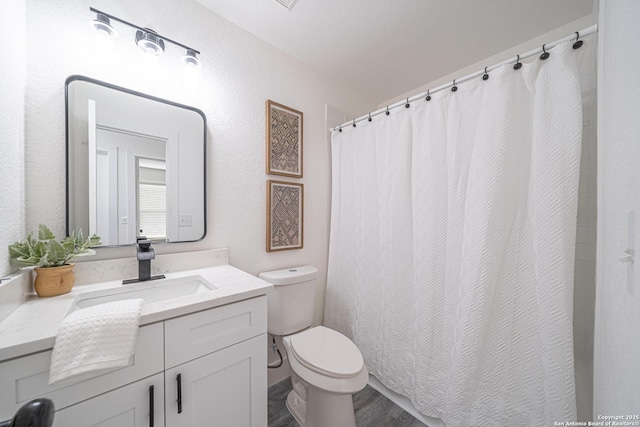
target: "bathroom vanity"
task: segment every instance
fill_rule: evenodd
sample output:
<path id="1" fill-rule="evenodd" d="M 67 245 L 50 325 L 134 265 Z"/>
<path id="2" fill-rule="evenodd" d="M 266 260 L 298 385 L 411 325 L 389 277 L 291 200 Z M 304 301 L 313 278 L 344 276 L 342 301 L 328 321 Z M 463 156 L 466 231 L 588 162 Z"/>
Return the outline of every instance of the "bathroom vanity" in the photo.
<path id="1" fill-rule="evenodd" d="M 23 271 L 8 282 L 0 283 L 0 421 L 11 419 L 20 406 L 38 397 L 51 399 L 55 406 L 54 427 L 203 426 L 267 426 L 267 296 L 273 285 L 228 265 L 227 249 L 168 254 L 146 257 L 145 275 L 140 274 L 136 257 L 76 263 L 74 288 L 70 293 L 50 298 L 39 298 L 32 292 L 30 271 Z M 67 231 L 84 229 L 102 236 L 104 246 L 128 246 L 141 239 L 143 228 L 150 241 L 168 243 L 197 241 L 206 235 L 206 118 L 200 110 L 81 76 L 70 76 L 65 87 L 67 127 Z M 133 364 L 80 382 L 48 386 L 52 350 L 60 323 L 70 312 L 101 303 L 133 298 L 144 299 Z M 147 191 L 152 184 L 167 201 L 154 218 L 142 214 L 151 210 L 139 202 L 150 198 L 132 196 Z M 166 279 L 123 285 L 123 280 L 152 275 L 166 275 Z"/>
<path id="2" fill-rule="evenodd" d="M 53 400 L 56 408 L 54 426 L 160 426 L 175 427 L 212 425 L 229 426 L 267 426 L 267 357 L 266 350 L 267 300 L 270 284 L 228 265 L 220 265 L 179 272 L 166 272 L 167 279 L 185 288 L 180 278 L 200 278 L 214 289 L 202 289 L 180 296 L 170 295 L 162 300 L 145 299 L 133 365 L 80 382 L 61 386 L 48 386 L 50 358 L 57 328 L 64 317 L 82 301 L 88 301 L 93 297 L 114 299 L 122 289 L 130 290 L 115 280 L 77 287 L 69 294 L 53 298 L 31 298 L 0 324 L 0 420 L 11 418 L 21 405 L 39 396 Z M 162 286 L 162 281 L 148 286 Z M 152 289 L 150 294 L 163 294 Z"/>

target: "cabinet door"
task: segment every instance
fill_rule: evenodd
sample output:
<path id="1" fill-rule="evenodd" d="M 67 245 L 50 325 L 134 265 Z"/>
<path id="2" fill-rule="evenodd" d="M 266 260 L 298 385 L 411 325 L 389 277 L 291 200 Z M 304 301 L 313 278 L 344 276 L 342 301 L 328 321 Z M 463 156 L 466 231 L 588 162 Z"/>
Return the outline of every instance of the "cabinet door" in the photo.
<path id="1" fill-rule="evenodd" d="M 54 427 L 60 426 L 89 427 L 164 427 L 164 375 L 161 373 L 85 401 L 56 412 L 54 419 Z M 153 419 L 149 416 L 153 411 Z"/>
<path id="2" fill-rule="evenodd" d="M 267 425 L 267 372 L 266 333 L 176 367 L 165 372 L 166 411 L 166 427 L 202 427 L 206 426 L 225 427 L 263 427 Z M 176 381 L 180 374 L 180 384 Z M 178 398 L 179 388 L 181 400 Z"/>

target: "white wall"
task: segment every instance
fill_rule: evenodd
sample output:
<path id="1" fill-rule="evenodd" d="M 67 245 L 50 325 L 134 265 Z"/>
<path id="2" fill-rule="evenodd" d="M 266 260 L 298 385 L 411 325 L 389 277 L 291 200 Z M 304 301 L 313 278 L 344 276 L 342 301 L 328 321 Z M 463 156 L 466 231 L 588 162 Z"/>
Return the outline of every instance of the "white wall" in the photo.
<path id="1" fill-rule="evenodd" d="M 70 74 L 81 74 L 202 109 L 208 119 L 207 236 L 202 242 L 156 246 L 157 253 L 161 253 L 229 247 L 231 264 L 251 273 L 304 264 L 316 265 L 322 273 L 318 302 L 323 301 L 328 241 L 328 203 L 325 104 L 329 104 L 351 114 L 360 114 L 373 107 L 372 102 L 348 88 L 331 81 L 206 9 L 193 1 L 157 0 L 125 1 L 27 0 L 27 21 L 26 162 L 27 229 L 35 229 L 39 223 L 48 223 L 56 234 L 63 235 L 65 228 L 65 176 L 64 81 Z M 265 102 L 268 98 L 304 112 L 304 179 L 300 180 L 305 186 L 305 226 L 304 249 L 274 253 L 265 253 L 265 191 L 267 177 L 264 172 L 265 118 Z M 152 28 L 168 37 L 201 50 L 202 72 L 197 84 L 190 84 L 183 74 L 180 57 L 185 53 L 171 45 L 159 60 L 159 69 L 151 73 L 143 68 L 140 51 L 134 44 L 132 30 L 116 23 L 120 34 L 109 57 L 97 55 L 92 48 L 92 33 L 87 23 L 96 16 L 89 12 L 89 5 L 139 25 Z M 99 257 L 134 256 L 134 248 L 100 250 Z M 316 306 L 316 323 L 322 318 L 322 306 Z"/>
<path id="2" fill-rule="evenodd" d="M 637 80 L 637 71 L 640 67 L 640 3 L 636 0 L 600 0 L 599 21 L 598 118 L 598 238 L 594 370 L 594 419 L 599 415 L 640 415 L 640 291 L 640 258 L 637 254 L 634 266 L 620 262 L 628 245 L 629 212 L 635 212 L 636 229 L 635 244 L 636 254 L 640 252 L 640 87 Z"/>
<path id="3" fill-rule="evenodd" d="M 0 62 L 0 171 L 2 185 L 0 185 L 0 217 L 2 221 L 0 229 L 0 278 L 15 270 L 10 264 L 6 248 L 10 244 L 24 237 L 25 228 L 24 191 L 24 92 L 26 55 L 24 38 L 25 30 L 25 0 L 13 0 L 0 3 L 0 51 L 2 55 Z"/>

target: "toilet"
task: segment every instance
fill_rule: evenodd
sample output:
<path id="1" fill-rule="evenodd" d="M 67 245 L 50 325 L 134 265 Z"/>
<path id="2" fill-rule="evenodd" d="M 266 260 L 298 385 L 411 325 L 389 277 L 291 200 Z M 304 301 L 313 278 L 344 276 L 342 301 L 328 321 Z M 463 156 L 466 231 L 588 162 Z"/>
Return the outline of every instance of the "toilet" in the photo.
<path id="1" fill-rule="evenodd" d="M 350 339 L 338 332 L 323 326 L 311 327 L 314 312 L 315 292 L 318 270 L 310 265 L 261 273 L 260 278 L 273 284 L 275 289 L 268 297 L 268 330 L 270 334 L 283 337 L 283 342 L 292 370 L 292 390 L 287 397 L 287 408 L 302 427 L 355 427 L 355 421 L 352 394 L 361 390 L 366 386 L 369 377 L 362 355 L 356 346 Z"/>

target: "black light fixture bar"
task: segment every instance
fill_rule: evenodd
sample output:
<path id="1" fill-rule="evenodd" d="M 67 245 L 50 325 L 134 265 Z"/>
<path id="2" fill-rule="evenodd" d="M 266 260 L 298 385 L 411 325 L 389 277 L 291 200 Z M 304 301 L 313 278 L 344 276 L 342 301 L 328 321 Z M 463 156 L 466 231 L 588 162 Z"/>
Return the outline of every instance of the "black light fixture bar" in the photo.
<path id="1" fill-rule="evenodd" d="M 90 11 L 95 12 L 93 13 L 101 14 L 111 19 L 144 32 L 149 32 L 149 28 L 141 27 L 124 20 L 112 15 L 96 9 L 90 6 Z M 199 55 L 201 55 L 199 51 L 191 47 L 185 45 L 181 43 L 177 42 L 162 35 L 155 33 L 153 34 L 158 37 L 165 41 L 165 42 L 169 42 L 186 50 L 190 50 L 194 52 Z"/>

